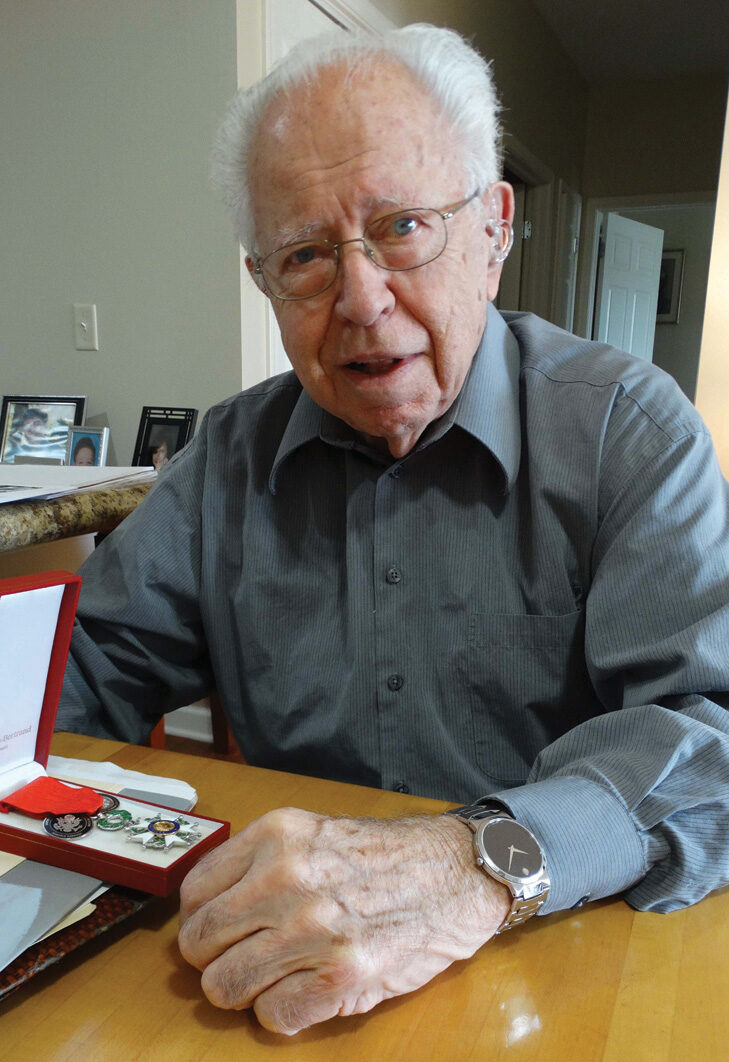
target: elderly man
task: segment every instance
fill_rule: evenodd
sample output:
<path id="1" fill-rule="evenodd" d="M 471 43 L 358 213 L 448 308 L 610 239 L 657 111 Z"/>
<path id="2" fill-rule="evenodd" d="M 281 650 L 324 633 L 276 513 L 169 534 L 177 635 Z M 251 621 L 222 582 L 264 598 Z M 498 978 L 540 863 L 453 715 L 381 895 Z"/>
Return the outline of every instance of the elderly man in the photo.
<path id="1" fill-rule="evenodd" d="M 726 488 L 700 417 L 665 375 L 622 353 L 580 340 L 528 315 L 499 315 L 493 307 L 514 208 L 510 186 L 498 180 L 496 108 L 487 66 L 455 33 L 411 26 L 379 40 L 343 35 L 302 45 L 272 76 L 235 100 L 217 144 L 217 172 L 236 219 L 251 274 L 274 308 L 294 370 L 212 408 L 193 443 L 171 462 L 147 501 L 89 561 L 61 715 L 61 726 L 139 739 L 162 713 L 217 686 L 239 744 L 251 763 L 461 801 L 458 815 L 393 821 L 337 819 L 286 808 L 260 818 L 201 862 L 183 885 L 180 945 L 214 1004 L 253 1008 L 265 1027 L 289 1033 L 332 1016 L 365 1011 L 387 997 L 410 991 L 524 919 L 622 891 L 633 906 L 664 912 L 693 901 L 727 881 L 729 826 L 727 675 L 729 561 Z"/>

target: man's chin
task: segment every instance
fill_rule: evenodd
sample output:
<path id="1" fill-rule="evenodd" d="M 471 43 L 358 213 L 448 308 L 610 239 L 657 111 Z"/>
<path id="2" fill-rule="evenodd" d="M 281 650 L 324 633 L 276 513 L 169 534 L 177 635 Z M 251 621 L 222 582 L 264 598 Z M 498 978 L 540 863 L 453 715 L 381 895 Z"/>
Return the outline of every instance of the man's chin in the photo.
<path id="1" fill-rule="evenodd" d="M 415 445 L 430 421 L 421 422 L 405 421 L 388 418 L 380 422 L 366 421 L 350 422 L 350 426 L 372 447 L 378 451 L 389 452 L 393 458 L 398 459 L 406 455 Z"/>

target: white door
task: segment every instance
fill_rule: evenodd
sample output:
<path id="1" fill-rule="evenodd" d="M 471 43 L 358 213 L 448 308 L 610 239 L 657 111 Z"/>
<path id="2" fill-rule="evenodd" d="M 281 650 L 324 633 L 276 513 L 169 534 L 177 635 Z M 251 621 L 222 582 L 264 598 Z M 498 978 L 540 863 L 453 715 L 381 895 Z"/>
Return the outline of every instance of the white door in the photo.
<path id="1" fill-rule="evenodd" d="M 663 231 L 610 212 L 607 216 L 604 232 L 605 251 L 598 279 L 596 302 L 596 326 L 594 337 L 647 360 L 652 360 L 663 240 Z"/>

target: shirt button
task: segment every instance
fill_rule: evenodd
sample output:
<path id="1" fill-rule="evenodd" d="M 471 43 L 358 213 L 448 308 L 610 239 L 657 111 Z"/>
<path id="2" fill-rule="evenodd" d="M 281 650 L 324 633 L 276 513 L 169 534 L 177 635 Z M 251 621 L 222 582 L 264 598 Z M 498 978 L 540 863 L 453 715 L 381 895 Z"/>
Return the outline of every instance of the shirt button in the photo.
<path id="1" fill-rule="evenodd" d="M 404 683 L 404 680 L 402 676 L 398 674 L 388 676 L 387 683 L 388 688 L 392 691 L 399 691 L 402 687 Z"/>
<path id="2" fill-rule="evenodd" d="M 392 788 L 396 792 L 406 794 L 410 792 L 409 786 L 402 780 L 399 780 L 394 783 Z"/>
<path id="3" fill-rule="evenodd" d="M 397 567 L 393 566 L 388 569 L 386 576 L 386 581 L 390 584 L 397 584 L 401 581 L 402 577 L 400 570 Z"/>
<path id="4" fill-rule="evenodd" d="M 397 478 L 399 477 L 401 473 L 401 469 L 400 467 L 396 467 L 389 472 L 390 477 L 393 478 Z"/>

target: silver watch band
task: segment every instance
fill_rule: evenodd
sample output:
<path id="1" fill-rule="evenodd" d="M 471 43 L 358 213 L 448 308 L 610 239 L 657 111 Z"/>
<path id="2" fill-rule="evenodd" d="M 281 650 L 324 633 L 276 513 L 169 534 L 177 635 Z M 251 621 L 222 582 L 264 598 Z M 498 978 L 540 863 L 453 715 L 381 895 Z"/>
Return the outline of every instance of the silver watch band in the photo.
<path id="1" fill-rule="evenodd" d="M 514 927 L 522 924 L 538 912 L 543 905 L 548 895 L 550 882 L 543 862 L 542 873 L 536 881 L 520 886 L 514 884 L 490 870 L 479 854 L 477 835 L 482 824 L 492 819 L 515 819 L 509 810 L 495 800 L 452 809 L 445 813 L 455 817 L 468 826 L 474 834 L 477 862 L 481 869 L 507 887 L 512 894 L 512 904 L 507 916 L 494 935 L 498 935 Z"/>
<path id="2" fill-rule="evenodd" d="M 497 813 L 513 818 L 514 817 L 506 806 L 495 800 L 490 800 L 486 802 L 480 802 L 451 809 L 444 814 L 456 817 L 462 821 L 470 823 L 471 819 L 477 821 Z"/>

